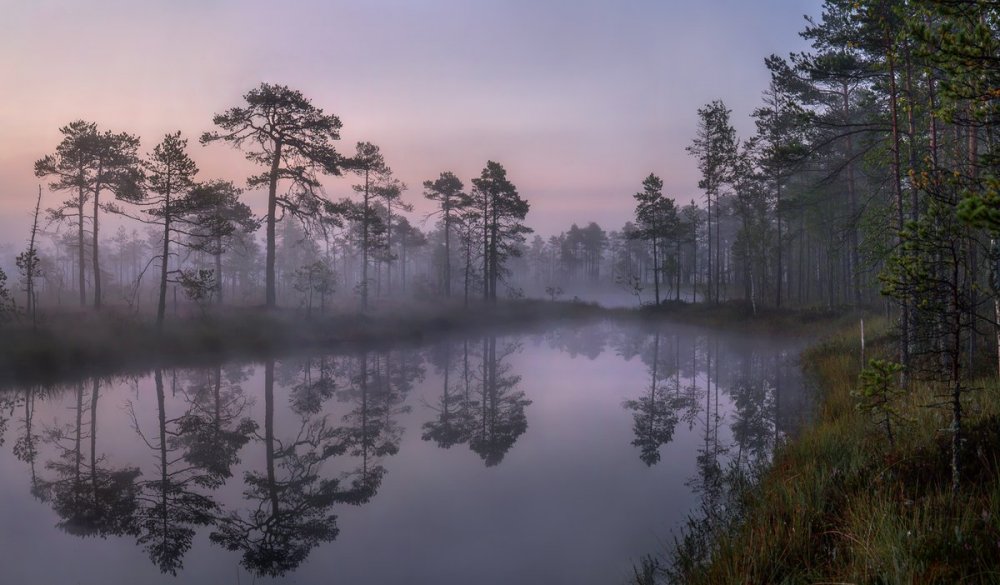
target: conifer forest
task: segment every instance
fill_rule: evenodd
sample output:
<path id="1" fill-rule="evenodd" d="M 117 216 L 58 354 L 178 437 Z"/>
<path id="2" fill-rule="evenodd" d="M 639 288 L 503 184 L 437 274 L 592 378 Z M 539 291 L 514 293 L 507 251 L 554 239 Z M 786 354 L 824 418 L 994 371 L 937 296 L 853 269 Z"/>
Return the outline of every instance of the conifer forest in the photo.
<path id="1" fill-rule="evenodd" d="M 0 583 L 618 583 L 997 583 L 1000 578 L 1000 4 L 993 0 L 777 0 L 772 2 L 391 2 L 194 3 L 46 0 L 5 8 L 0 27 L 0 302 Z"/>

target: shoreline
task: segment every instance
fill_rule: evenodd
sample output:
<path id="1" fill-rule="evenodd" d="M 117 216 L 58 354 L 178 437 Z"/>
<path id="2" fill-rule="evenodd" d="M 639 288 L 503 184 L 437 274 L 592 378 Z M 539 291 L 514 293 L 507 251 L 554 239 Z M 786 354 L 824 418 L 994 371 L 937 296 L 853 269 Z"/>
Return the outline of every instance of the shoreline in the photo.
<path id="1" fill-rule="evenodd" d="M 986 375 L 971 382 L 983 390 L 973 397 L 965 427 L 964 469 L 967 477 L 959 494 L 951 494 L 949 458 L 948 412 L 928 407 L 937 399 L 935 388 L 918 384 L 893 407 L 896 418 L 893 440 L 878 426 L 871 412 L 858 408 L 856 391 L 861 365 L 858 331 L 844 328 L 807 348 L 801 356 L 803 370 L 816 384 L 820 394 L 815 420 L 778 449 L 767 469 L 733 497 L 733 507 L 725 517 L 692 538 L 702 538 L 703 548 L 688 546 L 686 534 L 678 538 L 678 547 L 664 558 L 652 559 L 636 572 L 636 583 L 688 583 L 937 582 L 994 583 L 1000 580 L 1000 422 L 997 377 Z M 874 320 L 866 343 L 867 357 L 887 358 L 891 336 L 884 320 Z"/>
<path id="2" fill-rule="evenodd" d="M 583 323 L 598 319 L 632 320 L 642 322 L 668 322 L 759 335 L 815 335 L 814 327 L 828 328 L 848 314 L 842 311 L 771 311 L 755 315 L 740 303 L 725 303 L 716 306 L 670 302 L 655 308 L 605 308 L 595 304 L 569 301 L 519 300 L 490 304 L 394 307 L 363 314 L 355 312 L 332 312 L 307 316 L 296 310 L 265 311 L 259 308 L 229 308 L 193 317 L 169 319 L 161 336 L 147 316 L 122 315 L 109 310 L 99 313 L 87 311 L 48 314 L 36 331 L 28 323 L 4 326 L 0 340 L 0 386 L 51 384 L 84 376 L 112 375 L 146 370 L 156 366 L 197 365 L 238 358 L 256 359 L 312 350 L 344 351 L 356 347 L 381 347 L 400 344 L 417 345 L 448 337 L 490 330 L 502 333 L 568 323 Z"/>

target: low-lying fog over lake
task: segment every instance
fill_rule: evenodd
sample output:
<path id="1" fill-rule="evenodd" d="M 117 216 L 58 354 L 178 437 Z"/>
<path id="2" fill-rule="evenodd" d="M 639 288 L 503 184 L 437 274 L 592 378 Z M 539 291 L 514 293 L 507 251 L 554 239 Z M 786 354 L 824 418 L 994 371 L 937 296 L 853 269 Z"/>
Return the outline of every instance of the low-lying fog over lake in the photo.
<path id="1" fill-rule="evenodd" d="M 748 466 L 763 459 L 809 415 L 812 397 L 796 363 L 801 340 L 743 336 L 672 324 L 638 325 L 605 321 L 520 335 L 473 335 L 425 346 L 296 355 L 259 363 L 234 362 L 196 369 L 160 369 L 137 376 L 84 379 L 51 388 L 16 388 L 2 394 L 3 447 L 0 451 L 0 486 L 7 502 L 0 510 L 0 546 L 8 558 L 3 581 L 11 583 L 247 583 L 274 580 L 286 583 L 623 583 L 643 554 L 660 551 L 690 515 L 697 516 L 704 500 L 719 496 L 720 477 L 732 465 Z"/>

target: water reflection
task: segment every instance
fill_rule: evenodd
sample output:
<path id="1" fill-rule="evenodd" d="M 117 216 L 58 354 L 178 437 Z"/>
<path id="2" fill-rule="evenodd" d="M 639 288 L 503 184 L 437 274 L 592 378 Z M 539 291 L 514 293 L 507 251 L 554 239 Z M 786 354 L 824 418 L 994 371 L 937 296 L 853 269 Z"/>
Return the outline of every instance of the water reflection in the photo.
<path id="1" fill-rule="evenodd" d="M 443 448 L 465 443 L 480 457 L 487 467 L 499 465 L 521 435 L 528 429 L 525 408 L 531 404 L 524 392 L 517 389 L 522 379 L 521 375 L 512 373 L 511 356 L 521 352 L 523 347 L 519 341 L 501 341 L 499 348 L 496 336 L 483 337 L 477 354 L 470 354 L 470 341 L 465 341 L 462 346 L 461 373 L 458 388 L 450 386 L 452 364 L 451 357 L 452 347 L 447 343 L 439 352 L 432 352 L 434 365 L 443 374 L 442 394 L 436 406 L 430 407 L 437 411 L 437 416 L 423 425 L 423 440 L 433 441 Z"/>
<path id="2" fill-rule="evenodd" d="M 678 413 L 685 403 L 679 391 L 680 364 L 675 360 L 670 364 L 661 353 L 661 334 L 658 330 L 654 335 L 651 346 L 647 351 L 641 351 L 642 361 L 647 365 L 650 380 L 646 391 L 636 399 L 628 400 L 624 403 L 625 408 L 633 411 L 633 431 L 636 437 L 631 443 L 640 449 L 640 459 L 647 465 L 652 465 L 660 461 L 660 447 L 667 444 L 672 440 L 675 428 L 679 420 Z M 668 388 L 668 383 L 673 378 L 675 383 L 673 388 Z"/>
<path id="3" fill-rule="evenodd" d="M 258 575 L 279 576 L 297 567 L 319 543 L 333 540 L 337 535 L 336 517 L 330 510 L 340 495 L 339 480 L 322 476 L 321 464 L 327 459 L 346 450 L 335 429 L 327 424 L 327 418 L 300 411 L 297 423 L 289 428 L 293 433 L 283 440 L 277 436 L 275 425 L 275 400 L 274 393 L 275 361 L 269 360 L 265 362 L 264 385 L 264 435 L 255 437 L 263 446 L 265 457 L 264 470 L 252 469 L 245 472 L 243 497 L 246 502 L 244 509 L 233 510 L 219 518 L 210 536 L 212 541 L 232 551 L 241 551 L 243 567 Z"/>
<path id="4" fill-rule="evenodd" d="M 156 402 L 156 425 L 151 429 L 144 429 L 139 420 L 134 403 L 129 402 L 128 407 L 136 434 L 150 450 L 155 461 L 156 474 L 140 482 L 137 496 L 140 503 L 135 520 L 138 526 L 138 542 L 162 572 L 174 574 L 183 566 L 182 557 L 190 549 L 196 526 L 209 525 L 220 507 L 208 492 L 223 480 L 204 467 L 191 463 L 185 445 L 195 443 L 199 437 L 182 427 L 190 410 L 175 416 L 168 416 L 163 371 L 156 368 L 154 375 Z M 170 383 L 172 395 L 177 395 L 177 372 L 171 372 Z M 190 403 L 185 402 L 184 406 L 190 408 Z"/>
<path id="5" fill-rule="evenodd" d="M 402 456 L 429 447 L 421 457 L 442 469 L 439 490 L 463 474 L 446 463 L 461 445 L 484 468 L 501 468 L 522 482 L 553 472 L 561 460 L 582 459 L 596 474 L 579 485 L 605 493 L 602 506 L 631 504 L 627 486 L 678 475 L 651 475 L 660 463 L 691 461 L 683 513 L 698 505 L 709 511 L 722 504 L 721 478 L 727 465 L 752 465 L 767 459 L 781 437 L 795 429 L 808 404 L 793 363 L 795 344 L 723 337 L 703 331 L 668 326 L 649 328 L 603 324 L 581 328 L 562 328 L 539 337 L 493 335 L 448 341 L 429 347 L 268 360 L 261 365 L 227 364 L 198 369 L 157 369 L 141 378 L 82 381 L 60 389 L 14 389 L 0 395 L 0 439 L 11 439 L 11 453 L 34 496 L 56 512 L 58 529 L 76 536 L 122 537 L 135 543 L 160 573 L 178 575 L 199 537 L 213 542 L 220 567 L 237 562 L 253 576 L 281 577 L 299 568 L 317 547 L 340 537 L 339 518 L 351 510 L 388 505 L 378 497 L 393 468 L 411 469 Z M 610 381 L 581 378 L 581 360 L 594 364 L 592 372 L 608 371 Z M 531 494 L 533 500 L 586 498 L 564 492 Z M 641 461 L 641 471 L 620 468 L 622 458 Z M 427 525 L 403 525 L 396 529 L 420 535 Z M 618 408 L 596 407 L 607 395 Z M 580 518 L 593 513 L 593 504 L 581 505 Z M 530 530 L 531 512 L 519 530 Z M 585 420 L 607 421 L 586 429 Z M 506 466 L 516 448 L 518 463 Z M 622 538 L 605 526 L 609 538 Z M 407 486 L 396 484 L 395 497 Z"/>
<path id="6" fill-rule="evenodd" d="M 135 482 L 140 473 L 136 466 L 113 467 L 105 463 L 105 456 L 98 453 L 98 407 L 101 383 L 95 378 L 87 389 L 83 382 L 75 384 L 74 422 L 64 425 L 56 424 L 49 428 L 44 440 L 51 446 L 55 456 L 45 463 L 46 474 L 34 481 L 34 493 L 39 499 L 50 504 L 59 517 L 58 528 L 77 536 L 135 535 L 138 531 L 136 521 L 138 487 Z"/>

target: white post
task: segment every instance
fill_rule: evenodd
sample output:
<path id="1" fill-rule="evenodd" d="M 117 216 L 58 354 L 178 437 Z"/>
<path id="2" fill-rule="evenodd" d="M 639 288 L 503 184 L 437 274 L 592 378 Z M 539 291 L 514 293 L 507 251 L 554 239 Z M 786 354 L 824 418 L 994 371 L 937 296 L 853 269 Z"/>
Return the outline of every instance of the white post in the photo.
<path id="1" fill-rule="evenodd" d="M 860 329 L 861 337 L 860 335 L 861 349 L 861 367 L 864 368 L 865 366 L 865 337 L 864 322 L 863 317 L 860 320 Z"/>

